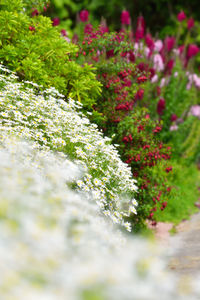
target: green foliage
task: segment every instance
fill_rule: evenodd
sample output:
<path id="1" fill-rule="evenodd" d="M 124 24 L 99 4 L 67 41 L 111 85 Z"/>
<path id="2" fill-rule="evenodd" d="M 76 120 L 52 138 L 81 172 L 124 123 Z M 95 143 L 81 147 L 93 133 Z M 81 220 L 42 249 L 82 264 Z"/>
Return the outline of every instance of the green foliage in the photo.
<path id="1" fill-rule="evenodd" d="M 181 159 L 179 162 L 173 161 L 172 166 L 177 171 L 170 174 L 169 181 L 174 188 L 172 190 L 170 198 L 169 196 L 168 204 L 164 212 L 160 213 L 158 210 L 155 214 L 157 221 L 172 222 L 175 224 L 177 224 L 183 220 L 188 219 L 191 214 L 196 212 L 197 210 L 194 204 L 198 201 L 199 193 L 198 189 L 200 180 L 200 173 L 195 164 L 191 164 L 190 166 L 185 166 L 185 160 Z"/>
<path id="2" fill-rule="evenodd" d="M 20 11 L 24 3 L 18 0 L 5 1 L 4 9 L 0 11 L 0 25 L 1 29 L 0 36 L 0 60 L 8 66 L 20 76 L 20 78 L 36 82 L 46 87 L 53 86 L 61 92 L 67 97 L 72 97 L 82 102 L 90 110 L 100 92 L 100 84 L 96 79 L 93 67 L 86 64 L 81 66 L 74 62 L 74 58 L 78 48 L 73 44 L 61 37 L 57 29 L 53 27 L 50 19 L 41 15 L 32 18 Z"/>

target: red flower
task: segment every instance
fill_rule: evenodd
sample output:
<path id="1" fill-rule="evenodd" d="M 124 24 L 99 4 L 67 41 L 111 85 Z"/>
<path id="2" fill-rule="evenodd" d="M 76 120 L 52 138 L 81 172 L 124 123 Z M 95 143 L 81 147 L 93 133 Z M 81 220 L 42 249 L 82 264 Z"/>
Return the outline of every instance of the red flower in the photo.
<path id="1" fill-rule="evenodd" d="M 88 21 L 89 13 L 87 10 L 82 10 L 79 15 L 81 22 L 87 22 Z"/>
<path id="2" fill-rule="evenodd" d="M 157 109 L 157 113 L 160 115 L 162 115 L 165 108 L 165 100 L 162 98 L 160 98 L 159 102 L 158 100 Z"/>
<path id="3" fill-rule="evenodd" d="M 29 30 L 31 31 L 35 31 L 35 27 L 33 26 L 29 26 Z"/>
<path id="4" fill-rule="evenodd" d="M 165 170 L 168 174 L 171 170 L 172 172 L 172 167 L 170 166 L 171 167 L 167 167 Z"/>
<path id="5" fill-rule="evenodd" d="M 187 24 L 188 31 L 189 30 L 194 27 L 194 20 L 195 19 L 192 18 L 188 19 Z"/>
<path id="6" fill-rule="evenodd" d="M 184 12 L 183 11 L 179 12 L 179 14 L 177 16 L 178 21 L 181 22 L 186 19 L 186 16 Z"/>
<path id="7" fill-rule="evenodd" d="M 137 78 L 137 83 L 140 83 L 138 84 L 143 83 L 146 81 L 147 81 L 148 78 L 145 76 L 141 76 Z"/>
<path id="8" fill-rule="evenodd" d="M 159 126 L 155 126 L 157 127 L 153 130 L 153 133 L 159 133 L 162 129 L 163 128 Z"/>
<path id="9" fill-rule="evenodd" d="M 121 23 L 124 25 L 130 25 L 130 15 L 128 11 L 124 10 L 123 10 L 121 14 L 121 18 L 120 16 L 121 20 Z"/>
<path id="10" fill-rule="evenodd" d="M 144 130 L 144 126 L 143 125 L 139 125 L 137 128 L 138 132 L 139 133 Z"/>
<path id="11" fill-rule="evenodd" d="M 198 46 L 195 45 L 195 44 L 191 44 L 188 46 L 187 55 L 188 60 L 189 59 L 194 56 L 199 52 L 199 50 Z"/>
<path id="12" fill-rule="evenodd" d="M 36 9 L 32 9 L 32 14 L 31 12 L 32 17 L 37 16 L 39 15 L 39 11 Z"/>
<path id="13" fill-rule="evenodd" d="M 58 26 L 60 23 L 60 19 L 57 17 L 56 17 L 52 19 L 52 23 L 53 21 L 52 25 L 54 26 Z"/>

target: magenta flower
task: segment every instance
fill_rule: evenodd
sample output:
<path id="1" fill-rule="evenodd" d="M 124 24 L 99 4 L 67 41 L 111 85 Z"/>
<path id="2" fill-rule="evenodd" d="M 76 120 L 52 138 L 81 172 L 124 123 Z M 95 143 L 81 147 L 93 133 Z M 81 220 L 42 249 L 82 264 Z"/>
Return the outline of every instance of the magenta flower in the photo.
<path id="1" fill-rule="evenodd" d="M 151 51 L 154 49 L 154 42 L 150 33 L 147 33 L 145 37 L 145 42 L 147 46 L 148 46 Z"/>
<path id="2" fill-rule="evenodd" d="M 114 56 L 114 49 L 112 49 L 107 51 L 106 50 L 106 55 L 107 59 L 108 59 Z"/>
<path id="3" fill-rule="evenodd" d="M 143 17 L 144 16 L 139 16 L 137 20 L 137 25 L 135 34 L 136 40 L 137 41 L 144 38 L 145 32 L 145 21 Z"/>
<path id="4" fill-rule="evenodd" d="M 172 59 L 170 59 L 167 64 L 166 67 L 166 72 L 170 74 L 171 74 L 171 72 L 173 68 L 174 64 L 174 60 Z"/>
<path id="5" fill-rule="evenodd" d="M 105 25 L 102 24 L 102 26 L 101 24 L 99 29 L 101 30 L 102 34 L 107 33 L 109 32 L 109 28 Z"/>
<path id="6" fill-rule="evenodd" d="M 133 63 L 135 62 L 135 56 L 133 51 L 131 50 L 130 49 L 128 56 L 129 60 Z"/>
<path id="7" fill-rule="evenodd" d="M 93 29 L 92 25 L 90 24 L 86 24 L 84 29 L 84 33 L 87 34 L 91 34 Z"/>
<path id="8" fill-rule="evenodd" d="M 67 35 L 67 31 L 64 29 L 61 30 L 61 35 L 66 37 Z"/>
<path id="9" fill-rule="evenodd" d="M 171 51 L 175 44 L 175 37 L 166 37 L 165 40 L 165 44 L 167 48 L 168 51 Z"/>
<path id="10" fill-rule="evenodd" d="M 192 18 L 188 19 L 187 24 L 188 31 L 189 30 L 194 27 L 194 20 L 195 19 Z"/>
<path id="11" fill-rule="evenodd" d="M 184 47 L 186 46 L 182 45 L 178 47 L 179 54 L 181 55 L 183 53 L 184 49 Z"/>
<path id="12" fill-rule="evenodd" d="M 172 114 L 171 117 L 171 121 L 173 122 L 177 120 L 177 115 L 176 114 Z"/>
<path id="13" fill-rule="evenodd" d="M 183 11 L 179 12 L 179 14 L 177 16 L 178 21 L 181 22 L 186 19 L 186 16 L 184 12 Z"/>
<path id="14" fill-rule="evenodd" d="M 165 108 L 165 102 L 164 98 L 160 98 L 160 99 L 157 104 L 157 113 L 160 115 L 162 115 Z"/>
<path id="15" fill-rule="evenodd" d="M 188 60 L 189 59 L 194 56 L 198 54 L 199 50 L 198 46 L 195 45 L 195 44 L 191 44 L 188 46 L 187 55 Z"/>
<path id="16" fill-rule="evenodd" d="M 56 17 L 52 19 L 52 23 L 53 21 L 52 25 L 54 26 L 58 26 L 60 23 L 60 19 L 57 17 Z"/>
<path id="17" fill-rule="evenodd" d="M 88 21 L 89 13 L 87 10 L 82 10 L 79 15 L 81 22 L 87 22 Z"/>
<path id="18" fill-rule="evenodd" d="M 123 10 L 121 14 L 120 20 L 121 18 L 121 23 L 124 25 L 130 25 L 130 15 L 128 11 L 124 10 Z"/>
<path id="19" fill-rule="evenodd" d="M 39 11 L 38 10 L 33 8 L 32 11 L 31 15 L 33 16 L 31 17 L 38 16 L 39 15 Z"/>

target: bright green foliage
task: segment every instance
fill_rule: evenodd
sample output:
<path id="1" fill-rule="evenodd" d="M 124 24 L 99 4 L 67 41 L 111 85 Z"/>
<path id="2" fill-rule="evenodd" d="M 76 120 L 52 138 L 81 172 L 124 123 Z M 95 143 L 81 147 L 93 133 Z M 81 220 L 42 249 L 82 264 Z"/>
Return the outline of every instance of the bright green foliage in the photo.
<path id="1" fill-rule="evenodd" d="M 176 157 L 181 156 L 187 160 L 185 161 L 189 164 L 192 162 L 198 163 L 200 160 L 200 121 L 195 117 L 191 116 L 183 123 L 179 125 L 179 130 L 171 133 L 171 138 L 174 145 L 175 147 L 176 145 L 175 153 Z"/>
<path id="2" fill-rule="evenodd" d="M 32 18 L 22 12 L 22 1 L 16 0 L 11 1 L 4 1 L 5 5 L 1 7 L 0 16 L 0 60 L 15 71 L 16 71 L 20 78 L 33 81 L 46 87 L 53 86 L 68 97 L 72 97 L 76 100 L 77 99 L 90 109 L 95 102 L 95 99 L 100 92 L 100 84 L 96 79 L 93 67 L 86 64 L 81 66 L 70 60 L 77 53 L 77 47 L 60 36 L 60 34 L 56 28 L 52 26 L 51 19 L 40 15 Z"/>
<path id="3" fill-rule="evenodd" d="M 185 166 L 185 160 L 181 159 L 178 163 L 174 161 L 173 166 L 176 170 L 176 172 L 172 172 L 168 181 L 176 188 L 172 189 L 171 196 L 168 201 L 168 204 L 165 210 L 161 214 L 158 210 L 155 214 L 156 219 L 159 221 L 172 222 L 176 224 L 180 223 L 183 219 L 188 219 L 191 214 L 196 212 L 197 208 L 193 204 L 198 201 L 199 193 L 198 189 L 200 180 L 200 173 L 196 166 L 193 164 L 189 166 Z"/>

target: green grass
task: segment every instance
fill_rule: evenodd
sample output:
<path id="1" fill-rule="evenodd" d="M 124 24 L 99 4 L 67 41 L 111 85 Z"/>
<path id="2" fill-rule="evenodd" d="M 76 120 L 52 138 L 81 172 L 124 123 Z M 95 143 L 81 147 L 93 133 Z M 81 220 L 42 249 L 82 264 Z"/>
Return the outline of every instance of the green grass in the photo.
<path id="1" fill-rule="evenodd" d="M 198 212 L 198 208 L 194 205 L 198 200 L 200 196 L 200 192 L 197 190 L 200 185 L 200 172 L 195 164 L 191 164 L 189 167 L 185 165 L 183 160 L 178 162 L 173 162 L 173 172 L 170 179 L 171 184 L 174 188 L 172 190 L 170 199 L 168 199 L 168 204 L 164 211 L 159 211 L 155 214 L 157 221 L 168 222 L 172 222 L 175 226 L 183 220 L 188 219 L 193 213 Z"/>

